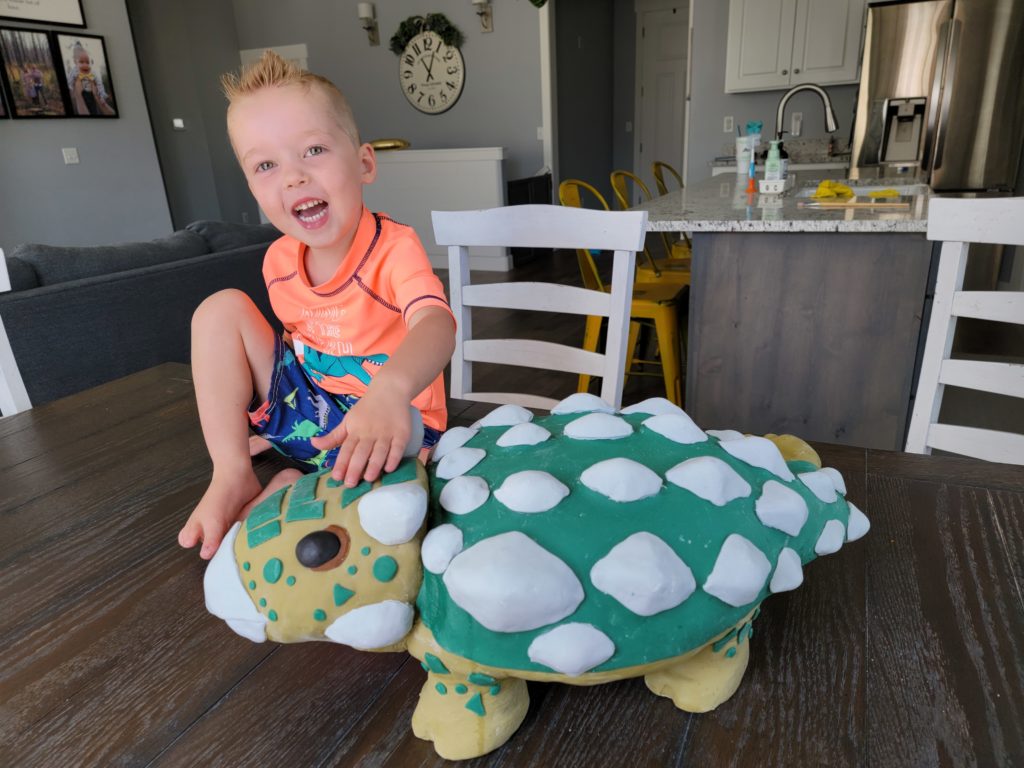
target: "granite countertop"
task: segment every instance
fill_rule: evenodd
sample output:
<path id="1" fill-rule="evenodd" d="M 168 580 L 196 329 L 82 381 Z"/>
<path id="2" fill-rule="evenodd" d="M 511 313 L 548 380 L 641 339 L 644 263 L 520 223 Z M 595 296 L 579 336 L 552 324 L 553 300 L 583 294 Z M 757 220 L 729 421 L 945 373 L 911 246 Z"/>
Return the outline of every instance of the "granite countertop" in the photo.
<path id="1" fill-rule="evenodd" d="M 794 188 L 781 195 L 746 194 L 746 177 L 729 174 L 710 178 L 639 205 L 636 209 L 649 211 L 648 229 L 652 231 L 721 232 L 876 232 L 880 233 L 925 232 L 927 228 L 928 191 L 925 186 L 923 194 L 910 196 L 910 210 L 826 209 L 800 206 L 800 202 L 809 202 L 810 198 L 798 198 L 797 194 L 805 187 L 816 188 L 818 181 L 812 174 L 791 174 L 797 179 Z M 854 187 L 907 186 L 909 179 L 877 179 L 849 182 Z"/>

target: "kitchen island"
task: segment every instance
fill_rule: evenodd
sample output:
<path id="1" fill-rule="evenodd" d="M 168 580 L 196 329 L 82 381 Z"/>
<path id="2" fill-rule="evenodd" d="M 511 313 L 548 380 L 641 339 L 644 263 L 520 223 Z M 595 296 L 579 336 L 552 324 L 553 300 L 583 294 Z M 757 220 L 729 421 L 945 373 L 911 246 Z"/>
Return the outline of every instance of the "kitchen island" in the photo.
<path id="1" fill-rule="evenodd" d="M 808 176 L 782 197 L 745 193 L 745 177 L 717 176 L 645 203 L 651 231 L 690 232 L 693 245 L 692 273 L 687 340 L 686 411 L 704 428 L 730 427 L 752 433 L 793 433 L 807 439 L 871 448 L 902 449 L 930 292 L 933 244 L 926 239 L 928 188 L 917 186 L 906 210 L 820 209 L 805 206 L 811 199 L 798 197 L 802 188 L 816 185 Z M 872 186 L 905 186 L 907 181 L 873 180 Z"/>

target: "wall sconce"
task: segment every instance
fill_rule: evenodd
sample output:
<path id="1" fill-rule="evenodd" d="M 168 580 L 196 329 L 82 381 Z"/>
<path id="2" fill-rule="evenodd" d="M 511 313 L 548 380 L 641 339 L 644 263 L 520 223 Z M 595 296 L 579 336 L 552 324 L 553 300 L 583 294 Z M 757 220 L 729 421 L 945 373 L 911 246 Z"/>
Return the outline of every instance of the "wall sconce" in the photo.
<path id="1" fill-rule="evenodd" d="M 358 16 L 362 24 L 362 28 L 368 33 L 369 46 L 378 46 L 380 43 L 378 25 L 375 19 L 375 11 L 373 3 L 361 2 L 358 5 Z"/>
<path id="2" fill-rule="evenodd" d="M 476 13 L 480 19 L 482 31 L 486 33 L 493 32 L 493 20 L 491 3 L 487 0 L 470 0 L 476 9 Z"/>

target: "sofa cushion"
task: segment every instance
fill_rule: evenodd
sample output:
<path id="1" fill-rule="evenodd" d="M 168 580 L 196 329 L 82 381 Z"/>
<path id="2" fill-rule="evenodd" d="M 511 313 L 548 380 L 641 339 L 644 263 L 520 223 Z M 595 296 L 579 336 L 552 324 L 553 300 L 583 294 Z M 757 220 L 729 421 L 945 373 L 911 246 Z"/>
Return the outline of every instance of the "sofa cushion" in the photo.
<path id="1" fill-rule="evenodd" d="M 30 244 L 16 246 L 11 255 L 31 265 L 34 269 L 40 284 L 44 286 L 101 275 L 125 271 L 195 257 L 209 253 L 209 247 L 202 237 L 193 232 L 181 230 L 166 237 L 148 241 L 131 242 L 107 246 L 71 247 Z"/>
<path id="2" fill-rule="evenodd" d="M 241 224 L 230 222 L 207 220 L 200 220 L 187 225 L 186 229 L 203 237 L 212 252 L 217 253 L 245 246 L 263 243 L 268 243 L 280 237 L 281 233 L 272 224 L 255 225 Z"/>
<path id="3" fill-rule="evenodd" d="M 40 286 L 39 279 L 32 265 L 16 257 L 12 256 L 5 258 L 5 260 L 12 291 L 26 290 Z"/>

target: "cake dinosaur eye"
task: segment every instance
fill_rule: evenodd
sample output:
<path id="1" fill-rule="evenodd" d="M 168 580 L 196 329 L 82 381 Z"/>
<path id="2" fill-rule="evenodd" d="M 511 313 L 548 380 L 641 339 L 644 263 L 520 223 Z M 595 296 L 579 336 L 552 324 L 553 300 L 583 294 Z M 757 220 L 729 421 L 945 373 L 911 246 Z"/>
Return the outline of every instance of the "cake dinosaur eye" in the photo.
<path id="1" fill-rule="evenodd" d="M 321 571 L 335 568 L 344 561 L 348 553 L 350 545 L 350 537 L 346 529 L 336 526 L 330 526 L 323 530 L 313 532 L 303 537 L 296 545 L 296 558 L 302 565 L 312 570 Z"/>

